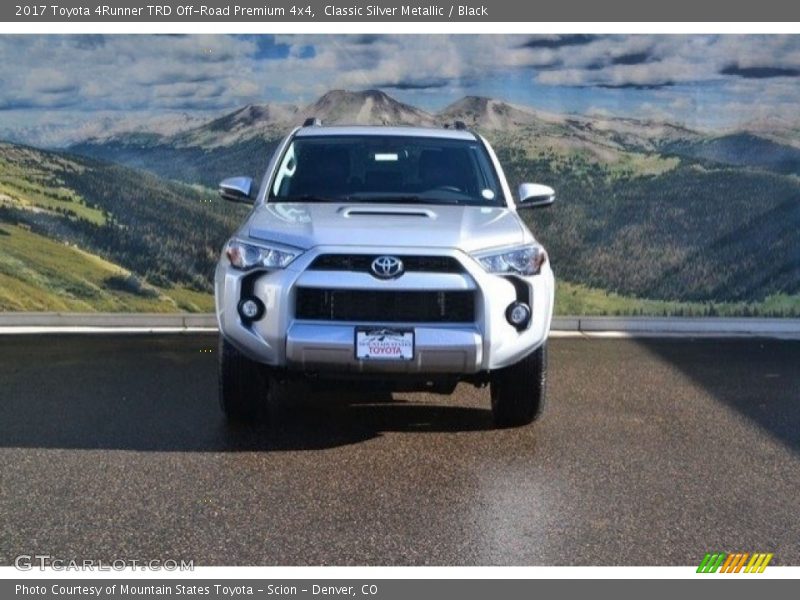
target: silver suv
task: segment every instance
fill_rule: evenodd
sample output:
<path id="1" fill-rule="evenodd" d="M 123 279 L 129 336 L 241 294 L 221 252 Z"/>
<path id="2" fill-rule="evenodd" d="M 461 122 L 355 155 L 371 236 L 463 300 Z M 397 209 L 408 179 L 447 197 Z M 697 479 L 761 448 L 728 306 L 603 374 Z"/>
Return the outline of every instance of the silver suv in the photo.
<path id="1" fill-rule="evenodd" d="M 545 402 L 546 346 L 553 308 L 554 281 L 547 255 L 518 215 L 518 210 L 551 205 L 555 191 L 544 185 L 521 184 L 516 204 L 497 158 L 486 140 L 457 123 L 451 128 L 367 127 L 325 127 L 312 118 L 280 142 L 257 192 L 250 178 L 239 177 L 223 180 L 219 191 L 224 199 L 255 205 L 245 221 L 225 247 L 215 273 L 216 309 L 220 332 L 220 405 L 230 419 L 255 417 L 274 382 L 299 377 L 329 387 L 341 382 L 350 388 L 359 383 L 394 390 L 451 393 L 459 381 L 490 387 L 493 417 L 498 427 L 528 424 L 540 415 Z"/>

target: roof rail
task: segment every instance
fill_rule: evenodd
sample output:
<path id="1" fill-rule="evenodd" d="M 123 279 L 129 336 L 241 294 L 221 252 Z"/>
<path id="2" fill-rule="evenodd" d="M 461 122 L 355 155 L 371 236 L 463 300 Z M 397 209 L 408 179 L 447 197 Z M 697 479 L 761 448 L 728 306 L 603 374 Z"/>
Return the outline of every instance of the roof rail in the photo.
<path id="1" fill-rule="evenodd" d="M 319 118 L 315 117 L 309 117 L 305 119 L 303 123 L 303 127 L 320 126 L 322 126 L 322 122 Z"/>

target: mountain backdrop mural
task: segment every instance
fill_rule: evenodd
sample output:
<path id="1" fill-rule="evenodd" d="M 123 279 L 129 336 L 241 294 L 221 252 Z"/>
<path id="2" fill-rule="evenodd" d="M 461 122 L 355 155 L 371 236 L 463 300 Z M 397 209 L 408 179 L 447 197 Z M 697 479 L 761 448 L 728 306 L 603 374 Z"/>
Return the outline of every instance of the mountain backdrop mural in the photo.
<path id="1" fill-rule="evenodd" d="M 218 62 L 243 60 L 222 36 L 187 36 L 190 45 L 152 37 L 160 48 L 172 48 L 170 78 L 165 84 L 147 82 L 158 75 L 126 66 L 116 75 L 144 80 L 109 94 L 141 89 L 140 98 L 112 107 L 54 73 L 48 91 L 26 98 L 23 88 L 0 100 L 0 210 L 0 310 L 212 311 L 211 280 L 219 250 L 247 209 L 220 201 L 213 190 L 220 179 L 236 174 L 260 178 L 279 139 L 310 115 L 330 124 L 448 125 L 459 119 L 491 140 L 514 188 L 524 180 L 555 186 L 559 200 L 550 210 L 527 213 L 531 229 L 547 247 L 558 279 L 557 310 L 560 314 L 611 314 L 800 316 L 800 127 L 784 104 L 798 101 L 800 43 L 794 36 L 779 36 L 782 45 L 769 54 L 744 52 L 758 45 L 752 36 L 721 36 L 722 42 L 694 36 L 521 36 L 511 48 L 516 65 L 506 56 L 493 59 L 511 74 L 498 79 L 489 58 L 483 57 L 484 79 L 473 65 L 454 71 L 426 63 L 414 82 L 388 53 L 409 44 L 384 35 L 372 40 L 256 37 L 246 40 L 259 52 L 271 55 L 262 59 L 273 77 L 283 77 L 281 92 L 228 80 L 216 62 L 210 62 L 215 77 L 181 80 L 207 49 Z M 328 78 L 335 85 L 349 72 L 354 80 L 377 85 L 359 90 L 333 88 L 308 98 L 289 89 L 309 74 L 280 73 L 278 66 L 297 65 L 344 50 L 351 67 Z M 141 43 L 141 38 L 89 36 L 74 48 L 75 40 L 58 42 L 85 60 Z M 453 50 L 472 57 L 497 36 L 479 36 L 446 44 L 439 36 L 420 36 L 418 44 L 451 60 Z M 705 69 L 692 65 L 692 79 L 685 79 L 690 57 L 680 44 L 665 44 L 674 37 L 707 52 L 700 65 L 715 61 L 717 43 L 728 53 L 726 61 Z M 202 96 L 208 80 L 240 88 Z M 383 73 L 375 63 L 381 44 L 389 44 Z M 2 68 L 15 76 L 19 67 L 7 63 Z M 738 46 L 742 59 L 733 66 Z"/>

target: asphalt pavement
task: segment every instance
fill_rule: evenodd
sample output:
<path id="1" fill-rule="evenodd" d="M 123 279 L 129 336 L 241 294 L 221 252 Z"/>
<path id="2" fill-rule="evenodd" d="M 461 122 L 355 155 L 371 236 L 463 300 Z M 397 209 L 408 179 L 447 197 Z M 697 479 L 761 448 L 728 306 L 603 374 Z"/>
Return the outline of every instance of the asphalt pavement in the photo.
<path id="1" fill-rule="evenodd" d="M 452 396 L 397 394 L 311 396 L 302 389 L 289 390 L 265 420 L 254 426 L 228 426 L 217 407 L 215 335 L 0 336 L 0 564 L 10 564 L 18 554 L 46 553 L 62 559 L 186 559 L 198 565 L 431 565 L 696 565 L 707 551 L 774 552 L 773 564 L 800 564 L 800 342 L 756 340 L 555 339 L 550 342 L 550 400 L 541 422 L 509 431 L 492 429 L 487 390 L 461 385 Z"/>

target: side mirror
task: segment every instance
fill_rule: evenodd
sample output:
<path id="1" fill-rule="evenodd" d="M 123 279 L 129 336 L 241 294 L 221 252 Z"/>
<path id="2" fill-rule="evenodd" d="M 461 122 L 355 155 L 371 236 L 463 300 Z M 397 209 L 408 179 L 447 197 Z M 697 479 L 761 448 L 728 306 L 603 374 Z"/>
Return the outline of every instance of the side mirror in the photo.
<path id="1" fill-rule="evenodd" d="M 548 206 L 554 202 L 555 198 L 555 191 L 551 187 L 544 185 L 532 183 L 524 183 L 519 186 L 519 196 L 520 200 L 517 206 L 518 209 L 523 208 L 534 208 Z"/>
<path id="2" fill-rule="evenodd" d="M 249 177 L 233 177 L 224 179 L 219 185 L 219 193 L 222 198 L 229 201 L 252 204 L 254 199 L 251 195 L 253 186 L 253 180 Z"/>

